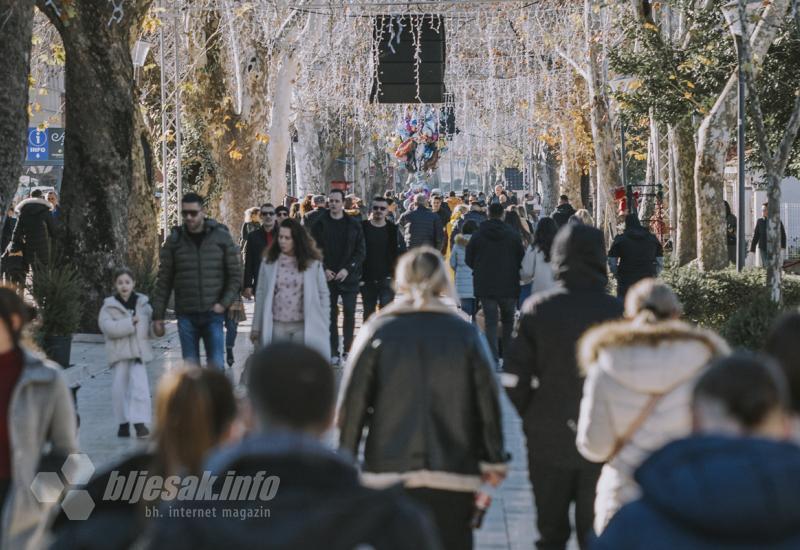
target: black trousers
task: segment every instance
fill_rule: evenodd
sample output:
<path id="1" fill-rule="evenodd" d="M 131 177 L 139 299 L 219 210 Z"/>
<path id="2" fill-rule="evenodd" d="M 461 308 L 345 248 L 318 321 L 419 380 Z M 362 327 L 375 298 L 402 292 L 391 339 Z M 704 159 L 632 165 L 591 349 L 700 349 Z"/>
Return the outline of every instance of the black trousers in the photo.
<path id="1" fill-rule="evenodd" d="M 472 550 L 473 546 L 472 530 L 470 525 L 474 508 L 474 494 L 470 492 L 463 492 L 442 490 L 426 488 L 406 489 L 406 493 L 416 502 L 428 511 L 430 519 L 438 530 L 440 539 L 444 550 Z"/>
<path id="2" fill-rule="evenodd" d="M 365 322 L 376 311 L 378 304 L 382 308 L 386 307 L 394 298 L 395 294 L 392 288 L 392 282 L 391 277 L 376 281 L 364 281 L 361 287 L 361 292 L 363 308 L 363 321 Z"/>
<path id="3" fill-rule="evenodd" d="M 340 296 L 342 300 L 343 320 L 343 353 L 348 353 L 353 341 L 355 328 L 355 314 L 358 291 L 341 290 L 338 284 L 329 284 L 330 296 L 330 307 L 331 311 L 330 322 L 330 336 L 331 352 L 333 356 L 339 355 L 339 338 L 338 323 L 339 309 L 338 302 Z"/>
<path id="4" fill-rule="evenodd" d="M 497 299 L 489 298 L 478 298 L 483 308 L 485 319 L 485 334 L 490 346 L 496 360 L 500 358 L 500 349 L 507 350 L 511 340 L 514 326 L 514 320 L 517 298 L 501 298 Z M 498 322 L 502 323 L 501 347 L 498 346 L 498 339 L 497 335 L 498 327 Z"/>
<path id="5" fill-rule="evenodd" d="M 537 512 L 537 524 L 540 536 L 536 544 L 537 550 L 564 550 L 571 535 L 571 528 L 569 514 L 570 505 L 575 502 L 575 527 L 580 549 L 587 549 L 593 527 L 596 487 L 602 466 L 589 464 L 578 467 L 566 467 L 558 465 L 529 461 L 529 470 Z"/>

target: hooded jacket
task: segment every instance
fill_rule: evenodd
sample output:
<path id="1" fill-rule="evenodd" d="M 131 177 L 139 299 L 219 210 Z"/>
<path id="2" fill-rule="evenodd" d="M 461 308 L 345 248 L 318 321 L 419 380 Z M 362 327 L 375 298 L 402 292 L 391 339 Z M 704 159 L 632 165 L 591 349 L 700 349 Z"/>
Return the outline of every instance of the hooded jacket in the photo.
<path id="1" fill-rule="evenodd" d="M 199 247 L 191 238 L 185 226 L 175 227 L 161 249 L 158 276 L 152 299 L 153 313 L 153 320 L 163 320 L 171 291 L 175 292 L 175 312 L 179 315 L 209 312 L 217 302 L 227 309 L 240 292 L 242 281 L 242 268 L 239 248 L 233 241 L 227 227 L 210 218 L 204 221 L 204 237 Z"/>
<path id="2" fill-rule="evenodd" d="M 630 286 L 642 279 L 657 276 L 657 270 L 656 257 L 663 257 L 663 249 L 658 239 L 645 228 L 638 224 L 626 228 L 624 232 L 615 238 L 607 256 L 619 258 L 619 265 L 617 271 L 617 279 L 621 285 Z"/>
<path id="3" fill-rule="evenodd" d="M 558 227 L 560 227 L 568 223 L 569 219 L 576 211 L 572 205 L 568 203 L 558 205 L 555 209 L 551 214 L 551 218 L 555 221 Z"/>
<path id="4" fill-rule="evenodd" d="M 650 324 L 631 321 L 622 321 L 603 324 L 586 332 L 579 345 L 580 366 L 587 376 L 583 389 L 577 437 L 577 448 L 584 457 L 593 462 L 605 462 L 612 452 L 618 439 L 623 438 L 653 395 L 662 395 L 655 407 L 629 440 L 603 468 L 598 485 L 595 509 L 595 530 L 599 533 L 622 505 L 639 497 L 638 487 L 633 478 L 634 470 L 652 453 L 668 442 L 688 436 L 691 431 L 690 403 L 693 387 L 709 361 L 729 351 L 727 344 L 714 333 L 677 320 Z"/>
<path id="5" fill-rule="evenodd" d="M 461 234 L 456 236 L 455 243 L 450 256 L 450 266 L 454 270 L 455 278 L 455 285 L 459 298 L 465 299 L 474 298 L 473 275 L 473 271 L 466 263 L 466 248 L 471 239 L 471 235 L 465 235 Z"/>
<path id="6" fill-rule="evenodd" d="M 503 385 L 522 419 L 530 451 L 537 461 L 569 467 L 593 467 L 577 452 L 575 440 L 583 382 L 578 369 L 576 353 L 577 342 L 586 330 L 596 324 L 622 316 L 621 301 L 605 293 L 607 280 L 603 236 L 599 230 L 589 226 L 567 225 L 557 235 L 552 247 L 551 262 L 559 286 L 531 297 L 524 303 L 517 332 L 504 363 Z"/>
<path id="7" fill-rule="evenodd" d="M 149 341 L 152 312 L 152 308 L 146 295 L 137 293 L 136 312 L 138 319 L 137 325 L 133 323 L 133 315 L 113 296 L 106 298 L 100 311 L 98 321 L 99 327 L 105 338 L 105 345 L 108 362 L 112 365 L 124 360 L 138 360 L 146 364 L 153 359 L 153 351 Z"/>
<path id="8" fill-rule="evenodd" d="M 399 489 L 375 490 L 360 486 L 355 468 L 342 456 L 306 436 L 285 432 L 252 436 L 211 456 L 205 469 L 218 478 L 215 489 L 218 495 L 227 471 L 257 479 L 277 478 L 276 492 L 272 500 L 246 499 L 172 501 L 172 507 L 185 509 L 189 513 L 169 518 L 166 509 L 156 522 L 151 546 L 153 550 L 240 548 L 350 550 L 356 548 L 373 548 L 377 550 L 404 548 L 430 550 L 440 548 L 433 528 L 426 516 L 417 509 Z M 192 511 L 213 511 L 214 515 L 193 517 Z M 269 510 L 270 516 L 253 516 L 265 508 Z"/>
<path id="9" fill-rule="evenodd" d="M 13 232 L 11 248 L 12 252 L 22 251 L 26 263 L 31 265 L 37 260 L 44 262 L 50 261 L 51 241 L 55 234 L 55 225 L 51 215 L 52 205 L 44 199 L 38 198 L 30 198 L 20 202 L 16 208 L 18 220 Z"/>
<path id="10" fill-rule="evenodd" d="M 800 548 L 800 448 L 793 444 L 748 437 L 694 436 L 668 445 L 655 453 L 636 471 L 635 478 L 641 487 L 642 498 L 622 508 L 593 547 L 597 550 L 672 550 L 677 549 L 708 550 L 724 548 L 743 548 L 765 550 L 786 550 Z"/>
<path id="11" fill-rule="evenodd" d="M 477 232 L 473 234 L 466 248 L 465 262 L 473 270 L 474 292 L 477 298 L 518 298 L 520 290 L 520 269 L 525 250 L 518 234 L 501 220 L 491 219 L 481 224 Z"/>

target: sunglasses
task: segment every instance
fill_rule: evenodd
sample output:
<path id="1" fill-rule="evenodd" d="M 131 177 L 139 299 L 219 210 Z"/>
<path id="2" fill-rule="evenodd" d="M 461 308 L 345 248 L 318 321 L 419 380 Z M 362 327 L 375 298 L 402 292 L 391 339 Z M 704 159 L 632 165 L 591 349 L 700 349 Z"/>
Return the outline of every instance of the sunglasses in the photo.
<path id="1" fill-rule="evenodd" d="M 378 211 L 386 211 L 387 209 L 387 207 L 377 206 L 373 206 L 373 210 Z"/>
<path id="2" fill-rule="evenodd" d="M 276 212 L 272 211 L 261 211 L 261 215 L 264 216 L 274 216 Z"/>
<path id="3" fill-rule="evenodd" d="M 289 215 L 289 213 L 287 212 L 282 211 L 282 212 L 277 213 L 277 216 L 282 217 L 288 217 Z"/>
<path id="4" fill-rule="evenodd" d="M 200 215 L 200 211 L 198 210 L 182 210 L 180 214 L 184 217 L 195 217 Z"/>

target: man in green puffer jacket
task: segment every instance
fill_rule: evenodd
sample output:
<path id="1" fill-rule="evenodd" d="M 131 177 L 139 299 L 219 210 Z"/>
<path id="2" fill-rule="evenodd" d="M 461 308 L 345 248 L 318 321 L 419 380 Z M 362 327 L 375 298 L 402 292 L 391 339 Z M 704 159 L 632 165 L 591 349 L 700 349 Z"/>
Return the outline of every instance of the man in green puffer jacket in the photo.
<path id="1" fill-rule="evenodd" d="M 187 193 L 182 197 L 181 210 L 183 225 L 174 228 L 161 249 L 160 262 L 156 286 L 152 299 L 153 311 L 153 329 L 156 334 L 163 334 L 166 305 L 173 289 L 175 293 L 175 306 L 183 360 L 200 364 L 199 349 L 201 338 L 204 344 L 208 364 L 223 369 L 225 348 L 223 330 L 225 311 L 240 293 L 242 277 L 242 269 L 239 248 L 234 242 L 227 227 L 205 216 L 202 197 L 194 193 Z"/>

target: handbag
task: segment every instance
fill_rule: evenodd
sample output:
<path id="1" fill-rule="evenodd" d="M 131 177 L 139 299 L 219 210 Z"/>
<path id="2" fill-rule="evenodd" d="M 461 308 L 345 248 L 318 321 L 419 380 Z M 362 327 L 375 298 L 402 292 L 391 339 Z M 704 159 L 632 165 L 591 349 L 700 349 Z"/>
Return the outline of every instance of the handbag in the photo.
<path id="1" fill-rule="evenodd" d="M 239 323 L 247 320 L 243 302 L 239 296 L 230 306 L 227 311 L 227 316 L 229 320 Z"/>

